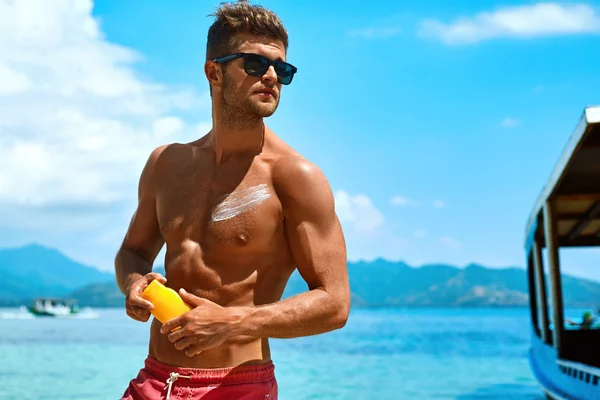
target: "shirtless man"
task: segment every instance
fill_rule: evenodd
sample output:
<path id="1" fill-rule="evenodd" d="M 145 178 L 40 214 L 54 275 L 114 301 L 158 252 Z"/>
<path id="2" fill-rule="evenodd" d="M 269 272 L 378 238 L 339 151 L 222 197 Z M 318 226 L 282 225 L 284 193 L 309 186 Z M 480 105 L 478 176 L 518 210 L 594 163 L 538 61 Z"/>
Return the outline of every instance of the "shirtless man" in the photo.
<path id="1" fill-rule="evenodd" d="M 344 327 L 349 313 L 350 297 L 344 236 L 334 208 L 334 199 L 328 183 L 320 169 L 295 152 L 266 126 L 263 119 L 273 114 L 278 106 L 283 85 L 290 84 L 296 69 L 285 62 L 288 42 L 287 32 L 277 16 L 269 10 L 241 1 L 234 4 L 222 4 L 215 14 L 216 20 L 209 30 L 205 71 L 211 89 L 213 126 L 209 133 L 194 142 L 161 146 L 151 153 L 140 177 L 138 195 L 139 204 L 115 260 L 117 281 L 126 298 L 126 313 L 136 321 L 146 322 L 153 306 L 139 295 L 154 278 L 177 291 L 193 310 L 162 325 L 156 318 L 151 323 L 149 354 L 137 377 L 131 381 L 122 398 L 131 400 L 175 398 L 196 399 L 277 399 L 277 387 L 267 338 L 290 338 L 320 334 Z M 308 285 L 308 291 L 281 301 L 281 297 L 289 277 L 296 268 Z M 165 259 L 166 277 L 151 272 L 155 258 L 165 243 L 167 250 Z"/>

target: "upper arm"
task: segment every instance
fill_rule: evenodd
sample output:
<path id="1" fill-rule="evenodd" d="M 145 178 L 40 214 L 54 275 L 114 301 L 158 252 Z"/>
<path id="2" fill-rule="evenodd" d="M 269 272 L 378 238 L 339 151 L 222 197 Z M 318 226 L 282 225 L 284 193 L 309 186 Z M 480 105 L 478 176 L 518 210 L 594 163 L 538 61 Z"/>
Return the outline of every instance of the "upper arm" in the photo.
<path id="1" fill-rule="evenodd" d="M 122 247 L 133 250 L 151 264 L 152 264 L 164 244 L 164 241 L 160 232 L 156 209 L 155 184 L 155 167 L 158 159 L 166 146 L 162 146 L 155 149 L 150 155 L 143 169 L 139 180 L 138 189 L 138 202 L 137 207 L 131 219 L 127 232 L 123 241 Z"/>
<path id="2" fill-rule="evenodd" d="M 335 211 L 334 197 L 329 184 L 321 170 L 312 164 L 304 160 L 298 160 L 286 167 L 280 175 L 281 194 L 284 213 L 285 229 L 298 271 L 306 281 L 310 289 L 321 288 L 331 294 L 338 300 L 348 305 L 350 297 L 347 268 L 346 249 L 345 241 L 340 223 Z"/>

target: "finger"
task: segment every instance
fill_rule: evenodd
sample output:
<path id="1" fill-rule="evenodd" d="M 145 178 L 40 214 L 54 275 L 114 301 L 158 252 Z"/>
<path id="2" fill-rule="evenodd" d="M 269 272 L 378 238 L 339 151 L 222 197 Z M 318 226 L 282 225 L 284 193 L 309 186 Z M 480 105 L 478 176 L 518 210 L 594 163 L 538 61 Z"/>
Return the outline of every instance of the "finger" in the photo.
<path id="1" fill-rule="evenodd" d="M 129 290 L 126 297 L 126 305 L 134 307 L 139 307 L 147 310 L 151 310 L 154 308 L 153 304 L 142 296 L 142 293 L 146 286 L 143 286 L 136 282 Z"/>
<path id="2" fill-rule="evenodd" d="M 142 322 L 146 322 L 149 318 L 151 314 L 147 311 L 142 309 L 128 307 L 126 311 L 127 315 L 133 319 Z"/>
<path id="3" fill-rule="evenodd" d="M 168 333 L 174 329 L 178 327 L 181 327 L 184 323 L 183 317 L 185 314 L 181 315 L 183 316 L 176 317 L 164 323 L 160 331 L 164 334 Z"/>
<path id="4" fill-rule="evenodd" d="M 153 280 L 155 279 L 164 284 L 167 280 L 163 275 L 159 273 L 152 272 L 147 274 L 144 277 L 146 281 L 147 285 L 148 284 Z"/>
<path id="5" fill-rule="evenodd" d="M 134 320 L 141 322 L 147 322 L 149 319 L 150 315 L 145 315 L 145 316 L 133 313 L 131 316 Z"/>
<path id="6" fill-rule="evenodd" d="M 127 304 L 131 307 L 135 307 L 141 309 L 150 311 L 154 309 L 154 305 L 149 301 L 138 295 L 134 293 L 131 293 L 127 300 Z"/>
<path id="7" fill-rule="evenodd" d="M 152 313 L 148 310 L 144 308 L 135 306 L 130 307 L 130 308 L 133 313 L 139 316 L 144 318 L 148 318 L 151 314 Z"/>
<path id="8" fill-rule="evenodd" d="M 187 336 L 186 330 L 184 329 L 178 329 L 176 330 L 171 332 L 168 336 L 168 340 L 172 343 L 174 343 L 183 338 Z"/>
<path id="9" fill-rule="evenodd" d="M 182 287 L 179 291 L 179 293 L 183 301 L 195 307 L 203 304 L 206 300 L 188 292 L 184 289 Z"/>
<path id="10" fill-rule="evenodd" d="M 193 357 L 199 354 L 207 348 L 207 346 L 199 344 L 197 344 L 190 347 L 185 350 L 185 354 L 189 357 Z"/>
<path id="11" fill-rule="evenodd" d="M 187 337 L 177 341 L 174 345 L 174 347 L 179 350 L 183 350 L 187 347 L 195 344 L 196 342 L 195 338 Z"/>

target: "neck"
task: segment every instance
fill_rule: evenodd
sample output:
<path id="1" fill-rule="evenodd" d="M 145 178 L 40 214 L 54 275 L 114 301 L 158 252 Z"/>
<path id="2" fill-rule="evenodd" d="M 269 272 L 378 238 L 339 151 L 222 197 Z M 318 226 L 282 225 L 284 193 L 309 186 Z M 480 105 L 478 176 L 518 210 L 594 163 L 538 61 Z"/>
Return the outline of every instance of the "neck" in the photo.
<path id="1" fill-rule="evenodd" d="M 265 125 L 261 117 L 253 121 L 242 121 L 230 118 L 224 115 L 219 116 L 216 112 L 213 112 L 213 127 L 210 133 L 210 139 L 211 146 L 215 152 L 217 165 L 232 155 L 252 154 L 253 155 L 259 154 L 262 150 L 265 132 Z"/>

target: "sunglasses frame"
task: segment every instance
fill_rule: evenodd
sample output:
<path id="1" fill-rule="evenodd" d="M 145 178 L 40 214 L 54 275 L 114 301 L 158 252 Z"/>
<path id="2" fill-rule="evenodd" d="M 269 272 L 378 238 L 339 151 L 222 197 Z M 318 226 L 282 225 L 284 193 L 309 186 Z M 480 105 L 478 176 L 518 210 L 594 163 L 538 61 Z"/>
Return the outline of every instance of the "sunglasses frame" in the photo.
<path id="1" fill-rule="evenodd" d="M 264 75 L 271 66 L 274 66 L 276 74 L 277 72 L 277 66 L 282 64 L 291 68 L 292 73 L 289 79 L 289 82 L 285 83 L 281 77 L 277 73 L 277 78 L 278 82 L 284 85 L 288 85 L 292 83 L 293 78 L 297 71 L 296 67 L 288 62 L 276 60 L 272 60 L 261 54 L 240 52 L 241 53 L 235 53 L 215 58 L 212 62 L 220 63 L 222 64 L 240 58 L 244 59 L 244 69 L 247 74 L 251 76 L 260 77 Z M 262 59 L 261 61 L 267 64 L 265 71 L 259 75 L 249 73 L 246 68 L 246 62 L 248 57 L 258 57 Z"/>

